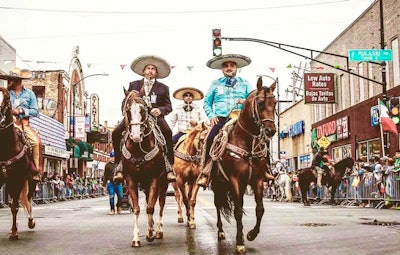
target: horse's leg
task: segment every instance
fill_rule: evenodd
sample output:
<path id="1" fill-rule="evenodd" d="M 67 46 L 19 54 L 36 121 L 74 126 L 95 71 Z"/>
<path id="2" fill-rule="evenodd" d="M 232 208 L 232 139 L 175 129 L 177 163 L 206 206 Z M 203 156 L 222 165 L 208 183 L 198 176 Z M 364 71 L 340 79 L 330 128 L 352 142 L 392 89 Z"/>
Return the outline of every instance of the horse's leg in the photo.
<path id="1" fill-rule="evenodd" d="M 158 187 L 158 180 L 157 178 L 153 178 L 149 186 L 149 191 L 147 201 L 147 206 L 146 211 L 148 219 L 148 232 L 146 236 L 146 241 L 150 242 L 154 241 L 155 237 L 154 224 L 154 219 L 153 214 L 154 216 L 154 210 L 155 206 L 158 196 L 157 185 Z"/>
<path id="2" fill-rule="evenodd" d="M 131 245 L 133 247 L 139 247 L 141 246 L 139 234 L 139 216 L 140 212 L 138 190 L 138 184 L 133 181 L 131 176 L 127 175 L 126 177 L 127 189 L 132 202 L 132 211 L 134 215 L 134 224 L 133 237 Z"/>
<path id="3" fill-rule="evenodd" d="M 336 205 L 335 199 L 335 195 L 336 191 L 338 185 L 337 185 L 336 181 L 333 181 L 331 188 L 331 197 L 330 204 L 332 205 Z"/>
<path id="4" fill-rule="evenodd" d="M 217 214 L 217 225 L 218 231 L 217 235 L 218 241 L 225 240 L 225 234 L 222 227 L 221 213 L 220 209 L 221 210 L 220 206 L 218 204 L 218 195 L 219 197 L 221 193 L 218 193 L 222 190 L 219 190 L 219 192 L 216 184 L 214 187 L 213 185 L 214 197 L 214 204 L 216 208 Z"/>
<path id="5" fill-rule="evenodd" d="M 236 222 L 237 231 L 236 236 L 236 252 L 241 253 L 245 253 L 246 251 L 244 244 L 243 225 L 242 221 L 243 213 L 243 198 L 244 192 L 246 188 L 246 185 L 240 185 L 239 181 L 236 179 L 232 180 L 231 180 L 233 196 L 234 198 L 234 215 Z M 256 227 L 252 230 L 255 231 Z M 258 227 L 258 232 L 259 230 L 259 225 Z M 256 206 L 256 210 L 257 212 L 257 208 Z M 257 221 L 258 223 L 258 218 Z"/>
<path id="6" fill-rule="evenodd" d="M 248 232 L 247 236 L 247 240 L 252 241 L 256 238 L 260 231 L 260 228 L 261 220 L 263 216 L 264 212 L 263 199 L 262 195 L 263 189 L 263 185 L 262 180 L 258 182 L 256 188 L 253 190 L 255 190 L 254 195 L 256 203 L 256 217 L 257 221 L 255 226 L 252 230 Z"/>
<path id="7" fill-rule="evenodd" d="M 185 185 L 185 181 L 187 181 L 182 179 L 182 178 L 178 178 L 180 179 L 177 179 L 177 184 L 181 194 L 181 202 L 180 206 L 182 205 L 182 201 L 185 206 L 186 211 L 187 223 L 189 220 L 190 213 L 189 206 L 187 192 Z"/>
<path id="8" fill-rule="evenodd" d="M 289 175 L 288 177 L 287 175 L 284 183 L 285 185 L 285 192 L 286 198 L 288 202 L 292 202 L 292 194 L 291 183 Z"/>
<path id="9" fill-rule="evenodd" d="M 155 238 L 158 239 L 162 239 L 163 237 L 163 211 L 165 206 L 166 198 L 166 194 L 165 190 L 167 189 L 163 189 L 160 193 L 159 198 L 159 220 L 157 224 L 156 234 Z M 165 179 L 165 184 L 162 184 L 167 186 L 168 184 L 166 180 Z"/>
<path id="10" fill-rule="evenodd" d="M 306 206 L 310 206 L 310 204 L 307 197 L 308 189 L 309 191 L 310 182 L 303 179 L 299 179 L 299 184 L 301 193 L 302 201 L 305 207 Z M 306 176 L 302 177 L 298 177 L 301 178 L 306 178 Z"/>
<path id="11" fill-rule="evenodd" d="M 280 193 L 280 197 L 279 201 L 283 201 L 286 195 L 285 190 L 283 186 L 284 184 L 282 179 L 281 178 L 283 177 L 280 177 L 279 181 L 278 179 L 278 185 Z"/>
<path id="12" fill-rule="evenodd" d="M 28 180 L 26 180 L 22 190 L 20 194 L 20 200 L 23 207 L 28 217 L 28 226 L 31 230 L 32 229 L 35 227 L 35 222 L 33 218 L 32 211 L 32 197 L 28 197 L 29 193 L 29 185 L 30 185 Z M 33 184 L 34 183 L 30 184 L 33 185 Z"/>
<path id="13" fill-rule="evenodd" d="M 190 229 L 194 229 L 196 228 L 195 215 L 195 208 L 197 195 L 199 190 L 200 186 L 199 187 L 195 181 L 195 185 L 191 185 L 192 192 L 191 193 L 189 204 L 190 208 L 190 212 L 189 227 Z"/>
<path id="14" fill-rule="evenodd" d="M 178 223 L 183 223 L 182 208 L 182 200 L 180 191 L 178 185 L 177 187 L 177 182 L 173 182 L 172 184 L 174 188 L 175 192 L 174 194 L 176 202 L 177 202 L 178 212 L 177 210 L 178 218 Z M 179 176 L 177 176 L 177 181 L 179 180 Z"/>
<path id="15" fill-rule="evenodd" d="M 12 227 L 10 231 L 9 238 L 9 240 L 19 240 L 18 234 L 17 223 L 17 216 L 19 208 L 18 196 L 16 196 L 14 195 L 16 194 L 12 195 L 11 207 L 12 217 Z"/>

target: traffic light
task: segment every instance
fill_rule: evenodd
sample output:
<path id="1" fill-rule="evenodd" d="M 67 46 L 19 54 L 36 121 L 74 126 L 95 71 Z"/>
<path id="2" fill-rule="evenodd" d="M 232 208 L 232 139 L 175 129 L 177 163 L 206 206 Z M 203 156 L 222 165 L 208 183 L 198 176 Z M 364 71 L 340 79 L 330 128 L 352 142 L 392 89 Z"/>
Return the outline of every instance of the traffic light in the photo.
<path id="1" fill-rule="evenodd" d="M 222 55 L 222 50 L 221 33 L 221 29 L 212 29 L 212 34 L 213 52 L 213 56 L 218 56 Z"/>
<path id="2" fill-rule="evenodd" d="M 389 106 L 390 112 L 390 116 L 393 121 L 396 125 L 400 123 L 400 98 L 398 97 L 391 97 L 390 100 L 390 108 Z"/>

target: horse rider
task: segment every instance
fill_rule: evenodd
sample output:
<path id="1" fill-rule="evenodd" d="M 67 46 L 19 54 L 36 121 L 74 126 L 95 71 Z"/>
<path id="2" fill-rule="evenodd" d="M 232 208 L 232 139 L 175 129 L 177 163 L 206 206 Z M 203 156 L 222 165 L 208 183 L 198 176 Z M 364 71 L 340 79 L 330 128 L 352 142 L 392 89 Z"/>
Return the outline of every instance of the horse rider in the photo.
<path id="1" fill-rule="evenodd" d="M 210 174 L 213 164 L 209 152 L 213 142 L 214 137 L 219 133 L 219 131 L 229 119 L 229 114 L 236 109 L 241 110 L 246 99 L 253 89 L 250 83 L 246 80 L 237 76 L 237 72 L 238 68 L 242 68 L 249 65 L 251 63 L 251 59 L 245 56 L 237 54 L 227 54 L 215 57 L 206 63 L 209 68 L 214 69 L 220 69 L 224 76 L 213 81 L 212 82 L 205 97 L 203 108 L 210 121 L 211 127 L 212 127 L 207 138 L 205 156 L 204 154 L 202 171 L 197 182 L 198 185 L 203 187 L 207 186 Z M 266 172 L 266 178 L 270 179 L 274 179 L 273 176 Z"/>
<path id="2" fill-rule="evenodd" d="M 176 176 L 172 168 L 174 161 L 172 136 L 172 132 L 164 117 L 172 111 L 172 107 L 170 98 L 169 87 L 157 80 L 167 77 L 170 74 L 171 68 L 167 61 L 160 57 L 152 55 L 143 55 L 134 59 L 131 65 L 131 69 L 137 74 L 144 77 L 143 79 L 132 81 L 129 85 L 128 91 L 136 90 L 147 104 L 150 110 L 150 114 L 155 118 L 157 123 L 166 142 L 165 151 L 165 168 L 167 175 L 168 182 L 176 182 Z M 113 146 L 115 151 L 115 162 L 117 166 L 115 170 L 115 180 L 122 180 L 123 176 L 122 174 L 121 153 L 121 145 L 122 133 L 125 128 L 122 120 L 112 133 Z M 123 108 L 124 103 L 123 101 L 122 106 Z"/>
<path id="3" fill-rule="evenodd" d="M 110 151 L 110 160 L 105 166 L 103 178 L 103 187 L 106 187 L 107 191 L 109 195 L 110 211 L 109 215 L 114 215 L 115 213 L 115 193 L 117 196 L 117 213 L 120 214 L 121 212 L 121 205 L 123 198 L 123 191 L 122 182 L 118 182 L 114 180 L 114 170 L 116 166 L 115 161 L 115 155 L 114 151 Z"/>
<path id="4" fill-rule="evenodd" d="M 199 89 L 191 87 L 185 87 L 176 90 L 173 94 L 173 97 L 179 100 L 183 100 L 183 103 L 177 106 L 173 112 L 171 113 L 171 117 L 168 122 L 171 129 L 173 129 L 176 124 L 178 124 L 178 131 L 172 138 L 174 144 L 176 144 L 181 136 L 203 121 L 208 123 L 208 119 L 203 110 L 199 105 L 192 101 L 204 99 L 204 95 Z"/>
<path id="5" fill-rule="evenodd" d="M 21 131 L 25 133 L 32 150 L 33 163 L 31 166 L 32 179 L 35 181 L 40 181 L 41 168 L 40 163 L 40 139 L 37 132 L 30 126 L 29 121 L 30 117 L 37 117 L 39 114 L 37 99 L 35 93 L 30 89 L 26 87 L 22 84 L 22 80 L 31 79 L 32 75 L 31 71 L 15 67 L 10 70 L 9 75 L 0 75 L 0 79 L 9 81 L 7 88 L 10 92 L 10 96 L 12 107 L 12 113 L 15 119 L 15 124 Z"/>
<path id="6" fill-rule="evenodd" d="M 317 176 L 317 187 L 320 188 L 321 188 L 322 184 L 321 185 L 322 177 L 322 176 L 324 172 L 324 164 L 325 156 L 327 153 L 327 152 L 324 147 L 320 147 L 319 151 L 315 154 L 314 158 L 313 158 L 311 167 L 313 170 L 314 174 L 318 175 Z M 314 147 L 314 151 L 316 150 Z"/>

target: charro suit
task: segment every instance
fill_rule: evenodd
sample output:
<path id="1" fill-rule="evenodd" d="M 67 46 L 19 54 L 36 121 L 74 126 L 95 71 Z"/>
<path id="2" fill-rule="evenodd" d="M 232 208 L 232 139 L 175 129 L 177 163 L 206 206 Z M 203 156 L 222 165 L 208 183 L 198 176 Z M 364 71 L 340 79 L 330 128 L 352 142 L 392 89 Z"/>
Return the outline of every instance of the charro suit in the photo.
<path id="1" fill-rule="evenodd" d="M 172 132 L 164 117 L 172 111 L 172 108 L 168 86 L 156 80 L 153 85 L 149 93 L 149 96 L 154 98 L 151 101 L 151 108 L 157 108 L 162 112 L 157 118 L 157 122 L 165 138 L 167 146 L 167 157 L 172 166 L 174 160 L 173 151 Z M 115 162 L 118 164 L 121 158 L 120 143 L 122 137 L 122 133 L 124 129 L 124 121 L 122 121 L 114 130 L 112 134 L 113 145 L 115 153 Z M 129 85 L 128 91 L 134 90 L 138 91 L 141 97 L 145 95 L 144 90 L 144 79 L 132 81 Z"/>

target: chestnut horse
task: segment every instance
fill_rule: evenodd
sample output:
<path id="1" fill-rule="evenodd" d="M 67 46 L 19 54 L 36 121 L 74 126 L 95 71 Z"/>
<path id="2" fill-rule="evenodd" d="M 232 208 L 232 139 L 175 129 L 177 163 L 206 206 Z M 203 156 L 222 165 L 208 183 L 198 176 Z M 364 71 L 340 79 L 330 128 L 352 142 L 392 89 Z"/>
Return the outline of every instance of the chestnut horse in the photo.
<path id="1" fill-rule="evenodd" d="M 336 190 L 340 183 L 343 177 L 346 173 L 350 173 L 354 165 L 354 161 L 351 157 L 347 157 L 338 162 L 334 166 L 335 171 L 333 174 L 327 166 L 324 165 L 325 173 L 322 177 L 321 184 L 324 185 L 328 185 L 328 187 L 331 187 L 331 198 L 330 202 L 333 206 L 335 203 L 334 198 Z M 305 206 L 310 206 L 310 203 L 307 197 L 308 190 L 311 182 L 317 183 L 317 178 L 314 174 L 311 168 L 305 168 L 299 170 L 298 177 L 298 181 L 301 191 L 302 201 Z"/>
<path id="2" fill-rule="evenodd" d="M 175 195 L 178 205 L 178 222 L 183 222 L 183 219 L 181 205 L 183 201 L 186 209 L 187 223 L 190 229 L 196 229 L 195 216 L 195 211 L 196 199 L 199 188 L 196 181 L 200 172 L 200 163 L 202 155 L 202 149 L 205 143 L 206 137 L 209 131 L 209 127 L 203 122 L 195 127 L 182 137 L 175 146 L 175 162 L 173 166 L 177 176 L 177 181 L 173 184 L 175 189 Z"/>
<path id="3" fill-rule="evenodd" d="M 29 153 L 28 145 L 24 141 L 26 139 L 20 130 L 14 124 L 12 113 L 12 108 L 9 91 L 5 87 L 0 87 L 0 165 L 1 169 L 0 178 L 0 187 L 4 184 L 6 184 L 6 189 L 11 198 L 12 226 L 9 236 L 9 240 L 18 240 L 17 215 L 19 208 L 19 200 L 28 216 L 28 226 L 31 230 L 36 226 L 32 215 L 32 196 L 35 188 L 35 184 L 32 180 L 31 172 L 30 168 L 33 163 L 33 159 Z"/>
<path id="4" fill-rule="evenodd" d="M 140 243 L 138 221 L 140 212 L 139 201 L 139 186 L 144 191 L 147 205 L 146 211 L 148 220 L 148 231 L 146 237 L 147 242 L 152 242 L 155 238 L 159 239 L 163 238 L 162 221 L 163 211 L 165 204 L 167 185 L 168 184 L 165 172 L 164 150 L 165 140 L 159 128 L 156 124 L 156 119 L 148 113 L 150 110 L 142 98 L 140 98 L 138 92 L 134 91 L 129 92 L 125 90 L 126 97 L 123 109 L 124 113 L 125 129 L 121 143 L 123 173 L 127 185 L 127 189 L 132 201 L 132 209 L 135 218 L 134 225 L 134 234 L 132 242 L 132 247 L 140 247 Z M 160 206 L 159 219 L 156 232 L 154 229 L 154 221 L 153 216 L 156 202 L 159 197 L 159 208 Z"/>
<path id="5" fill-rule="evenodd" d="M 277 101 L 273 93 L 276 87 L 276 81 L 269 87 L 262 87 L 262 77 L 259 77 L 256 90 L 252 91 L 246 100 L 234 127 L 226 139 L 218 139 L 222 132 L 215 138 L 210 154 L 215 161 L 212 173 L 212 187 L 214 194 L 214 202 L 217 212 L 218 241 L 225 239 L 225 235 L 222 227 L 221 212 L 228 221 L 234 215 L 236 222 L 237 231 L 236 236 L 236 252 L 245 253 L 246 251 L 244 244 L 242 216 L 243 218 L 243 197 L 248 184 L 253 188 L 256 205 L 256 224 L 253 229 L 248 232 L 247 239 L 252 242 L 260 232 L 260 224 L 264 213 L 263 198 L 263 185 L 265 170 L 270 165 L 269 140 L 276 132 L 275 122 L 275 108 Z M 214 153 L 217 146 L 225 149 L 218 150 L 218 155 Z"/>

